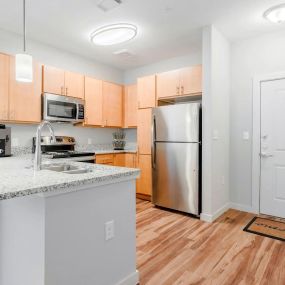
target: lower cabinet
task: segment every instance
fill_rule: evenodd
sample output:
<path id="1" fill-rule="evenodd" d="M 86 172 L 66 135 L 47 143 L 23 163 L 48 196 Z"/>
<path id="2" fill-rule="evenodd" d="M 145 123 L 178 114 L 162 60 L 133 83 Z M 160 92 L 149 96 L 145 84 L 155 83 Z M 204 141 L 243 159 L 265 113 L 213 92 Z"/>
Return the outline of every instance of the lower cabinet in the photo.
<path id="1" fill-rule="evenodd" d="M 137 179 L 137 196 L 140 198 L 150 200 L 152 193 L 152 174 L 151 159 L 151 155 L 145 155 L 134 153 L 117 153 L 115 154 L 112 153 L 108 154 L 96 154 L 96 163 L 99 164 L 118 166 L 118 167 L 139 168 L 141 172 L 140 178 Z"/>
<path id="2" fill-rule="evenodd" d="M 137 181 L 137 194 L 144 195 L 146 199 L 152 195 L 152 172 L 151 159 L 151 155 L 140 155 L 142 154 L 138 155 L 138 167 L 141 171 L 141 175 L 139 179 Z"/>

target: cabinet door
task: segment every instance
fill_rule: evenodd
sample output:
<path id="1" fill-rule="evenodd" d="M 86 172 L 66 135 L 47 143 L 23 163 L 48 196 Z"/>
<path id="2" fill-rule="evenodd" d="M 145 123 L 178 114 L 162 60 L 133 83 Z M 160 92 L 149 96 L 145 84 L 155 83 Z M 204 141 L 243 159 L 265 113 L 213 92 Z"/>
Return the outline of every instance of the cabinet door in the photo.
<path id="1" fill-rule="evenodd" d="M 137 187 L 137 193 L 140 194 L 147 195 L 151 196 L 152 192 L 152 175 L 151 160 L 151 156 L 149 155 L 139 155 L 138 162 L 139 169 L 141 170 L 141 174 L 139 180 L 138 178 Z"/>
<path id="2" fill-rule="evenodd" d="M 187 68 L 181 69 L 180 75 L 181 95 L 183 95 L 198 94 L 202 92 L 202 65 L 197 65 L 199 66 L 195 66 Z"/>
<path id="3" fill-rule="evenodd" d="M 100 154 L 96 155 L 96 163 L 99 164 L 113 165 L 114 163 L 114 155 L 112 154 Z"/>
<path id="4" fill-rule="evenodd" d="M 137 134 L 138 146 L 138 150 L 139 154 L 151 154 L 151 123 L 152 109 L 139 109 L 138 112 L 138 127 Z"/>
<path id="5" fill-rule="evenodd" d="M 156 76 L 154 75 L 150 75 L 152 76 L 149 76 L 138 78 L 137 82 L 138 102 L 138 108 L 150 108 L 155 107 L 156 103 Z"/>
<path id="6" fill-rule="evenodd" d="M 84 98 L 84 75 L 68 71 L 66 71 L 65 74 L 65 95 L 67 96 L 74 97 L 82 99 Z"/>
<path id="7" fill-rule="evenodd" d="M 123 122 L 122 118 L 123 114 L 123 89 L 121 85 L 119 85 L 112 83 L 107 82 L 103 82 L 103 117 L 104 119 L 103 126 L 114 127 L 122 127 Z"/>
<path id="8" fill-rule="evenodd" d="M 33 69 L 33 83 L 27 83 L 17 82 L 15 78 L 15 57 L 10 56 L 10 77 L 9 92 L 10 110 L 10 114 L 9 118 L 11 121 L 28 122 L 41 122 L 41 97 L 42 69 L 39 63 L 34 62 Z"/>
<path id="9" fill-rule="evenodd" d="M 118 153 L 114 155 L 114 166 L 123 167 L 125 167 L 125 154 L 123 153 Z"/>
<path id="10" fill-rule="evenodd" d="M 158 99 L 163 98 L 178 96 L 180 93 L 180 70 L 174 70 L 167 72 L 161 73 L 157 75 L 157 97 Z"/>
<path id="11" fill-rule="evenodd" d="M 137 86 L 135 85 L 130 85 L 125 87 L 125 127 L 129 128 L 130 127 L 136 127 L 137 125 Z"/>
<path id="12" fill-rule="evenodd" d="M 135 153 L 126 153 L 125 156 L 125 167 L 132 168 L 136 168 L 137 166 L 137 154 Z"/>
<path id="13" fill-rule="evenodd" d="M 94 78 L 86 77 L 85 78 L 85 123 L 88 125 L 96 125 L 101 126 L 103 122 L 103 84 L 102 80 L 98 80 Z"/>
<path id="14" fill-rule="evenodd" d="M 65 94 L 64 86 L 65 86 L 64 78 L 65 78 L 64 70 L 59 69 L 54 67 L 47 66 L 43 66 L 43 92 L 48 93 L 63 95 Z"/>
<path id="15" fill-rule="evenodd" d="M 10 59 L 8 55 L 0 54 L 0 120 L 4 120 L 2 121 L 8 120 L 9 104 L 8 97 L 9 99 L 9 61 Z"/>

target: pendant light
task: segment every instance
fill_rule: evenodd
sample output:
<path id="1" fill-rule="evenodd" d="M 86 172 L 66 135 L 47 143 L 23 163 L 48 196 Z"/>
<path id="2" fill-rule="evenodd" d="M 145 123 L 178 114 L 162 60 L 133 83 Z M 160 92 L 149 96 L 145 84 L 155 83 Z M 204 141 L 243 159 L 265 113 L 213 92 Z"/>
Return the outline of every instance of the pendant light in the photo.
<path id="1" fill-rule="evenodd" d="M 33 81 L 33 61 L 32 56 L 26 53 L 26 0 L 23 0 L 23 53 L 19 54 L 16 54 L 16 60 L 15 58 L 16 66 L 16 81 L 22 82 L 26 82 L 28 83 Z"/>

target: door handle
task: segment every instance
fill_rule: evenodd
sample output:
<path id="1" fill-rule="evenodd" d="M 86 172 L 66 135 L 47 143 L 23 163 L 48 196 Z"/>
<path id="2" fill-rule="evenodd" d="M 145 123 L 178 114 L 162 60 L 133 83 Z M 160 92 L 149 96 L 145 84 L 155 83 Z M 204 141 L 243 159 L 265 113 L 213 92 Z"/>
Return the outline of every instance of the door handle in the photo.
<path id="1" fill-rule="evenodd" d="M 260 157 L 264 158 L 273 157 L 274 155 L 273 154 L 269 154 L 265 152 L 261 152 L 260 155 Z"/>
<path id="2" fill-rule="evenodd" d="M 155 116 L 153 116 L 152 121 L 151 133 L 152 141 L 151 150 L 152 164 L 152 168 L 155 169 L 156 165 L 156 141 L 155 143 L 156 139 L 156 121 Z"/>

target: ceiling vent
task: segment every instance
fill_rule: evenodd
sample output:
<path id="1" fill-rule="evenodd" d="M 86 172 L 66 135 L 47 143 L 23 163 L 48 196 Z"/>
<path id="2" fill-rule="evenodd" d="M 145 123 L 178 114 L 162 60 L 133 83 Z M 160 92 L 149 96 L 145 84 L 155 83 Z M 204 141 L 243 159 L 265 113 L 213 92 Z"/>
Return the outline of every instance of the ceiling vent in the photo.
<path id="1" fill-rule="evenodd" d="M 116 8 L 120 5 L 122 4 L 123 0 L 101 0 L 97 5 L 98 8 L 105 12 L 107 12 Z"/>
<path id="2" fill-rule="evenodd" d="M 123 50 L 120 50 L 113 52 L 113 55 L 120 56 L 118 57 L 123 57 L 125 58 L 133 56 L 134 54 L 130 52 L 130 51 L 126 49 L 121 49 Z"/>

